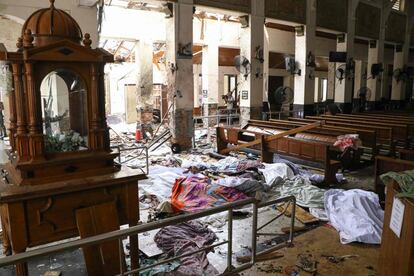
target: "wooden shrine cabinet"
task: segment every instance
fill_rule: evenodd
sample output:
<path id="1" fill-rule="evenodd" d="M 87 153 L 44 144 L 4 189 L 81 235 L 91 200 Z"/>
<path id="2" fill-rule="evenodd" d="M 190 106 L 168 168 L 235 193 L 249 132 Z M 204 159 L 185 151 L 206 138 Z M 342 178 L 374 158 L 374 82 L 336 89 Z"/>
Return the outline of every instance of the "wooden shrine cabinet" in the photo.
<path id="1" fill-rule="evenodd" d="M 114 161 L 118 154 L 111 151 L 107 124 L 105 115 L 104 64 L 113 61 L 113 56 L 102 49 L 92 49 L 89 34 L 82 35 L 82 31 L 74 19 L 64 11 L 57 9 L 51 0 L 50 7 L 36 11 L 27 20 L 23 26 L 22 37 L 18 39 L 16 52 L 9 52 L 0 43 L 0 60 L 9 64 L 13 77 L 13 91 L 9 94 L 10 110 L 10 143 L 9 162 L 2 166 L 2 179 L 0 185 L 0 210 L 4 233 L 4 244 L 7 254 L 24 252 L 26 248 L 77 236 L 78 232 L 75 214 L 78 209 L 114 202 L 116 204 L 120 224 L 136 225 L 139 219 L 138 190 L 138 180 L 144 179 L 146 175 L 141 175 L 130 169 L 116 165 Z M 133 267 L 138 266 L 138 250 L 137 236 L 130 237 L 131 249 L 131 262 Z M 17 275 L 27 275 L 27 266 L 20 263 L 17 267 Z"/>

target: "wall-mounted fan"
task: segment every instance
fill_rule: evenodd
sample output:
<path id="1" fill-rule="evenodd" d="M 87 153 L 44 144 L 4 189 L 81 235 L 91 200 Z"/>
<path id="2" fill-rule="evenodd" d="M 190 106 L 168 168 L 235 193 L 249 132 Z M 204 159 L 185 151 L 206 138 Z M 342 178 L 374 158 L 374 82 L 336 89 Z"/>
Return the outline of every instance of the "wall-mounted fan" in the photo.
<path id="1" fill-rule="evenodd" d="M 246 80 L 251 71 L 251 64 L 249 60 L 245 57 L 239 55 L 234 58 L 234 64 L 237 71 L 241 73 L 244 77 Z"/>
<path id="2" fill-rule="evenodd" d="M 285 57 L 285 66 L 286 70 L 292 74 L 292 75 L 297 74 L 300 76 L 301 75 L 301 71 L 298 67 L 294 57 L 290 56 L 286 56 L 288 57 Z"/>
<path id="3" fill-rule="evenodd" d="M 355 107 L 355 109 L 357 112 L 361 112 L 367 110 L 368 108 L 368 101 L 370 101 L 372 96 L 371 91 L 369 88 L 364 86 L 365 87 L 361 87 L 357 93 L 358 97 L 358 101 Z"/>
<path id="4" fill-rule="evenodd" d="M 336 70 L 335 73 L 335 77 L 338 79 L 341 84 L 343 79 L 344 80 L 346 76 L 346 64 L 344 64 L 340 65 Z"/>
<path id="5" fill-rule="evenodd" d="M 282 86 L 273 91 L 269 91 L 268 100 L 270 106 L 270 110 L 275 111 L 281 111 L 282 106 L 285 105 L 289 105 L 293 103 L 294 97 L 294 91 L 289 87 L 284 87 Z"/>
<path id="6" fill-rule="evenodd" d="M 393 74 L 393 78 L 397 81 L 397 83 L 401 81 L 406 81 L 408 79 L 408 75 L 406 71 L 402 69 L 399 68 L 394 70 L 392 76 Z"/>
<path id="7" fill-rule="evenodd" d="M 383 65 L 382 63 L 378 63 L 376 64 L 372 64 L 371 69 L 371 75 L 374 80 L 377 76 L 379 76 L 384 70 Z"/>

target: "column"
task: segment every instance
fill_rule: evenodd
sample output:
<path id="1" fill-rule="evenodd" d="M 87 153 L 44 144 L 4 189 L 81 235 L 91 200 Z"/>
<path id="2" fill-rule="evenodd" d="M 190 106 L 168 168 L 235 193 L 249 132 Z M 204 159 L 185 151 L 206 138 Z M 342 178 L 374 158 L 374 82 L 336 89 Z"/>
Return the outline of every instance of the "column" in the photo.
<path id="1" fill-rule="evenodd" d="M 140 40 L 136 46 L 136 56 L 135 60 L 137 67 L 137 78 L 136 82 L 137 96 L 137 101 L 136 105 L 137 113 L 137 127 L 141 128 L 142 133 L 146 133 L 146 131 L 152 132 L 152 117 L 154 101 L 153 96 L 153 45 L 152 41 L 146 40 Z"/>
<path id="2" fill-rule="evenodd" d="M 264 29 L 264 37 L 263 56 L 264 60 L 263 65 L 263 102 L 268 102 L 268 90 L 269 70 L 269 36 L 266 26 Z"/>
<path id="3" fill-rule="evenodd" d="M 355 60 L 354 77 L 354 86 L 353 101 L 356 102 L 359 97 L 359 91 L 362 86 L 363 88 L 363 61 L 361 60 Z"/>
<path id="4" fill-rule="evenodd" d="M 295 75 L 294 84 L 295 91 L 294 96 L 294 103 L 293 107 L 294 111 L 297 111 L 296 116 L 302 117 L 313 113 L 314 95 L 315 86 L 314 73 L 315 68 L 307 65 L 307 58 L 309 53 L 315 54 L 315 49 L 316 13 L 316 0 L 308 0 L 306 10 L 306 26 L 304 26 L 304 34 L 300 35 L 296 34 L 295 41 L 295 58 L 301 73 L 300 75 Z"/>
<path id="5" fill-rule="evenodd" d="M 384 72 L 380 73 L 380 75 L 373 78 L 371 71 L 373 64 L 381 64 L 384 68 L 384 47 L 386 24 L 387 20 L 391 11 L 392 6 L 385 2 L 382 10 L 380 28 L 379 39 L 370 41 L 368 52 L 367 82 L 367 86 L 371 93 L 371 98 L 367 99 L 368 103 L 368 109 L 371 110 L 376 109 L 377 103 L 380 99 L 381 95 L 385 94 L 386 87 L 384 87 L 384 82 L 382 80 L 385 76 Z"/>
<path id="6" fill-rule="evenodd" d="M 315 77 L 314 86 L 315 84 L 314 93 L 314 103 L 317 104 L 321 102 L 322 100 L 323 94 L 322 96 L 322 91 L 321 78 L 317 77 Z"/>
<path id="7" fill-rule="evenodd" d="M 359 0 L 348 0 L 348 13 L 347 28 L 347 32 L 344 36 L 344 40 L 337 40 L 337 51 L 343 52 L 347 52 L 347 61 L 353 60 L 354 56 L 354 50 L 355 28 L 356 17 L 355 16 L 356 10 Z M 347 68 L 347 73 L 344 79 L 340 82 L 336 79 L 335 98 L 335 102 L 339 107 L 343 113 L 352 113 L 353 83 L 353 78 L 351 69 L 353 69 L 349 67 L 350 63 Z M 344 64 L 340 63 L 336 63 L 336 68 Z"/>
<path id="8" fill-rule="evenodd" d="M 207 29 L 205 35 L 205 44 L 202 50 L 202 82 L 203 104 L 203 113 L 205 116 L 216 115 L 220 99 L 219 98 L 223 92 L 219 90 L 219 35 L 219 23 L 212 22 L 207 25 Z M 205 123 L 210 122 L 210 125 L 213 125 L 217 123 L 217 120 L 205 120 Z"/>
<path id="9" fill-rule="evenodd" d="M 411 22 L 410 24 L 411 19 L 407 19 L 407 25 L 405 39 L 403 45 L 395 47 L 394 58 L 393 66 L 394 70 L 399 69 L 404 70 L 408 63 L 409 52 L 411 36 L 411 31 L 412 27 Z M 405 94 L 407 83 L 405 80 L 398 80 L 393 77 L 392 80 L 391 103 L 392 109 L 398 109 L 404 106 Z"/>
<path id="10" fill-rule="evenodd" d="M 169 104 L 175 105 L 171 110 L 170 115 L 170 128 L 173 138 L 172 142 L 178 145 L 183 150 L 192 148 L 193 126 L 194 86 L 193 79 L 192 49 L 193 33 L 193 0 L 179 0 L 171 4 L 173 7 L 173 15 L 166 20 L 166 51 L 167 73 L 167 80 Z"/>
<path id="11" fill-rule="evenodd" d="M 249 26 L 241 29 L 240 40 L 240 53 L 250 61 L 251 65 L 251 71 L 249 75 L 245 76 L 241 73 L 238 79 L 242 82 L 239 84 L 240 104 L 240 122 L 243 127 L 249 119 L 261 119 L 261 114 L 263 102 L 263 90 L 264 80 L 263 82 L 264 66 L 263 59 L 261 59 L 263 55 L 264 41 L 264 23 L 265 19 L 264 12 L 264 1 L 251 0 L 251 14 L 249 17 Z"/>
<path id="12" fill-rule="evenodd" d="M 328 82 L 327 95 L 326 102 L 328 103 L 332 103 L 334 102 L 335 92 L 335 78 L 336 80 L 335 73 L 336 67 L 334 62 L 329 62 L 328 67 Z"/>

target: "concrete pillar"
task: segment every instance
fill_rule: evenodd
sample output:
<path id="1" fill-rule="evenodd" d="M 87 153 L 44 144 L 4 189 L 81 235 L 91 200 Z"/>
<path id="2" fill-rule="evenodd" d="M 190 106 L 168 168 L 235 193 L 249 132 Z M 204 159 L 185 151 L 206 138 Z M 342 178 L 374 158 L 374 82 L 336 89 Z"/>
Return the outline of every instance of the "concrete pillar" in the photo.
<path id="1" fill-rule="evenodd" d="M 321 92 L 320 85 L 320 78 L 316 77 L 315 76 L 314 85 L 315 85 L 314 90 L 314 103 L 318 103 L 319 102 L 321 98 L 320 96 Z"/>
<path id="2" fill-rule="evenodd" d="M 353 60 L 354 56 L 354 46 L 356 17 L 355 16 L 356 11 L 359 0 L 348 0 L 348 11 L 347 32 L 345 36 L 343 41 L 337 41 L 337 51 L 343 52 L 347 52 L 347 61 Z M 352 113 L 353 83 L 353 77 L 352 72 L 348 71 L 348 75 L 342 81 L 336 80 L 335 95 L 335 102 L 344 113 Z M 344 64 L 340 63 L 336 63 L 336 68 Z M 352 68 L 346 68 L 349 70 Z"/>
<path id="3" fill-rule="evenodd" d="M 241 56 L 247 57 L 251 64 L 251 73 L 246 77 L 240 73 L 239 79 L 241 82 L 239 86 L 240 102 L 240 122 L 243 127 L 249 119 L 260 119 L 263 102 L 264 84 L 263 78 L 264 70 L 264 64 L 260 56 L 263 52 L 264 44 L 265 15 L 264 17 L 265 8 L 264 1 L 251 0 L 251 13 L 249 16 L 249 26 L 241 29 L 240 38 L 240 50 Z"/>
<path id="4" fill-rule="evenodd" d="M 218 37 L 219 29 L 219 24 L 209 24 L 206 31 L 204 45 L 202 51 L 202 90 L 204 95 L 203 100 L 203 108 L 205 116 L 213 115 L 217 114 L 217 110 L 219 102 L 219 98 L 221 94 L 219 91 L 219 35 Z M 218 120 L 205 120 L 205 122 L 209 121 L 214 125 Z"/>
<path id="5" fill-rule="evenodd" d="M 326 102 L 332 103 L 333 101 L 334 103 L 335 91 L 335 78 L 336 80 L 335 73 L 336 67 L 334 62 L 329 62 L 328 67 L 328 84 Z"/>
<path id="6" fill-rule="evenodd" d="M 150 126 L 152 123 L 152 111 L 154 103 L 153 94 L 153 60 L 152 62 L 153 54 L 153 45 L 152 41 L 140 40 L 135 47 L 136 51 L 135 52 L 136 56 L 135 60 L 138 70 L 136 86 L 137 90 L 137 111 L 138 113 L 137 120 L 143 130 Z"/>
<path id="7" fill-rule="evenodd" d="M 411 23 L 412 19 L 408 19 L 404 44 L 395 48 L 394 57 L 393 68 L 394 70 L 399 69 L 404 70 L 408 63 L 409 52 L 411 36 L 411 31 L 412 27 Z M 398 80 L 393 77 L 392 78 L 391 105 L 393 109 L 398 109 L 404 105 L 405 98 L 405 94 L 407 83 L 405 80 Z"/>
<path id="8" fill-rule="evenodd" d="M 192 52 L 193 30 L 193 0 L 179 0 L 172 3 L 173 11 L 173 15 L 166 20 L 166 51 L 167 73 L 167 81 L 169 104 L 174 104 L 174 108 L 171 109 L 170 116 L 170 128 L 173 138 L 173 142 L 178 144 L 183 150 L 192 148 L 194 92 Z"/>
<path id="9" fill-rule="evenodd" d="M 264 60 L 263 65 L 263 102 L 268 102 L 268 91 L 269 71 L 269 35 L 268 30 L 265 26 L 264 31 L 264 37 L 263 56 Z"/>
<path id="10" fill-rule="evenodd" d="M 382 90 L 381 86 L 382 82 L 383 74 L 378 75 L 374 78 L 371 72 L 372 65 L 380 63 L 384 66 L 383 62 L 384 50 L 384 40 L 376 40 L 370 42 L 368 53 L 367 77 L 367 86 L 371 93 L 371 98 L 367 99 L 368 103 L 368 108 L 371 110 L 376 108 L 377 104 L 381 97 L 381 90 Z"/>
<path id="11" fill-rule="evenodd" d="M 361 88 L 367 86 L 367 80 L 365 74 L 367 67 L 367 63 L 361 60 L 355 60 L 354 82 L 354 86 L 353 101 L 356 105 L 359 104 L 359 93 Z"/>
<path id="12" fill-rule="evenodd" d="M 376 103 L 380 100 L 381 96 L 386 94 L 388 89 L 386 86 L 386 82 L 382 81 L 386 76 L 384 71 L 378 76 L 374 79 L 371 73 L 371 69 L 373 64 L 381 64 L 385 70 L 384 57 L 384 46 L 386 26 L 387 21 L 392 8 L 389 2 L 384 2 L 382 10 L 380 26 L 379 39 L 377 40 L 370 41 L 368 52 L 367 82 L 367 86 L 371 92 L 371 97 L 368 101 L 368 109 L 372 110 L 376 108 L 378 104 Z"/>
<path id="13" fill-rule="evenodd" d="M 300 75 L 295 75 L 294 84 L 295 91 L 294 96 L 294 102 L 293 109 L 298 112 L 296 115 L 302 117 L 313 113 L 314 107 L 314 93 L 315 85 L 314 74 L 315 68 L 313 67 L 307 66 L 307 58 L 309 53 L 315 54 L 315 44 L 316 36 L 315 38 L 316 24 L 316 0 L 308 0 L 306 10 L 306 26 L 304 26 L 304 34 L 300 35 L 296 34 L 295 39 L 295 58 L 298 66 L 301 71 Z"/>

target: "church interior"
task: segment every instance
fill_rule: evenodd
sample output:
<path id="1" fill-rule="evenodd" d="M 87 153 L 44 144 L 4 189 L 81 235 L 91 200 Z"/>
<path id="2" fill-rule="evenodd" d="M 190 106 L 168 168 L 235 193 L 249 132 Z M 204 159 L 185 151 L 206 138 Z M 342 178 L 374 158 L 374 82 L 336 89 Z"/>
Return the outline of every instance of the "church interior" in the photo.
<path id="1" fill-rule="evenodd" d="M 0 0 L 0 276 L 70 276 L 237 275 L 414 276 L 414 0 L 226 0 Z"/>

